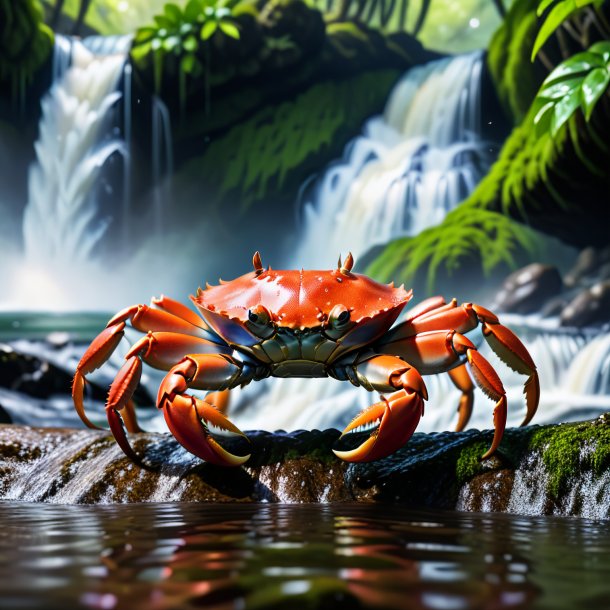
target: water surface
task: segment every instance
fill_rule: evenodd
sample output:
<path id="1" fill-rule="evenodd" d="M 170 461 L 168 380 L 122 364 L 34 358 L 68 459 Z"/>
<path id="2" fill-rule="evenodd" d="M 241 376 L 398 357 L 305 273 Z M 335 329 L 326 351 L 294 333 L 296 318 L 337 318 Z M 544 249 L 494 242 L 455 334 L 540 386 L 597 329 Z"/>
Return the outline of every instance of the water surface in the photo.
<path id="1" fill-rule="evenodd" d="M 407 510 L 394 506 L 366 505 L 234 505 L 159 504 L 80 506 L 0 503 L 0 608 L 97 608 L 162 609 L 175 607 L 246 610 L 263 609 L 428 609 L 581 608 L 606 607 L 610 596 L 610 529 L 607 522 L 565 518 L 541 518 Z"/>

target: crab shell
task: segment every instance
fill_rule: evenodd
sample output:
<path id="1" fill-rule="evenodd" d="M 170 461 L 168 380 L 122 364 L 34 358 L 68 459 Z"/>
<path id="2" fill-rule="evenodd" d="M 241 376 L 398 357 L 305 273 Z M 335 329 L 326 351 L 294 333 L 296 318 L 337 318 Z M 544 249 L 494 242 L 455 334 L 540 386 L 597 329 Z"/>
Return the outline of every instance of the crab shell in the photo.
<path id="1" fill-rule="evenodd" d="M 331 312 L 338 304 L 350 311 L 349 324 L 336 340 L 343 346 L 342 352 L 368 344 L 380 337 L 390 328 L 412 295 L 412 291 L 406 291 L 403 286 L 396 288 L 391 284 L 381 284 L 366 276 L 339 269 L 329 270 L 274 270 L 270 269 L 248 273 L 231 281 L 199 291 L 196 297 L 191 298 L 211 328 L 230 345 L 247 347 L 260 343 L 261 337 L 249 329 L 249 312 L 261 304 L 269 313 L 274 326 L 278 329 L 288 329 L 295 333 L 311 331 L 323 333 L 328 332 Z"/>

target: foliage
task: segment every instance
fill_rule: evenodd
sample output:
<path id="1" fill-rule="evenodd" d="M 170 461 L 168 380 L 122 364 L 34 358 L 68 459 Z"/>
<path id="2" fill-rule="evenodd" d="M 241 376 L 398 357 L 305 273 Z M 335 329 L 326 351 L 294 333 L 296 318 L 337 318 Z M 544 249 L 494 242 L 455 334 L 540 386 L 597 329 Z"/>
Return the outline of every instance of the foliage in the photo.
<path id="1" fill-rule="evenodd" d="M 379 257 L 375 259 L 365 272 L 382 281 L 393 280 L 410 284 L 421 269 L 426 269 L 428 290 L 432 291 L 439 271 L 442 266 L 450 274 L 460 268 L 465 259 L 479 259 L 484 273 L 488 273 L 501 262 L 514 267 L 514 252 L 519 246 L 531 251 L 535 248 L 535 241 L 531 231 L 502 214 L 478 206 L 476 200 L 471 200 L 462 204 L 447 215 L 441 224 L 427 229 L 415 237 L 398 239 L 390 243 Z"/>
<path id="2" fill-rule="evenodd" d="M 102 35 L 115 35 L 130 34 L 143 25 L 149 23 L 153 18 L 155 14 L 159 14 L 167 0 L 93 0 L 87 8 L 83 23 L 90 29 Z M 56 28 L 53 19 L 61 15 L 76 23 L 80 14 L 83 0 L 44 0 L 51 18 L 51 27 Z M 179 5 L 184 5 L 187 0 L 178 0 Z"/>
<path id="3" fill-rule="evenodd" d="M 610 41 L 601 41 L 591 46 L 588 51 L 574 55 L 557 66 L 544 82 L 534 102 L 534 122 L 539 136 L 550 130 L 552 136 L 556 136 L 559 130 L 580 107 L 585 117 L 586 121 L 590 120 L 593 109 L 610 84 Z"/>
<path id="4" fill-rule="evenodd" d="M 538 17 L 540 16 L 550 7 L 554 5 L 548 14 L 539 31 L 533 46 L 531 54 L 532 61 L 549 38 L 566 20 L 573 16 L 576 12 L 589 5 L 593 5 L 599 7 L 603 4 L 604 0 L 541 0 L 537 10 Z"/>
<path id="5" fill-rule="evenodd" d="M 154 17 L 154 25 L 140 28 L 136 33 L 131 54 L 135 63 L 142 65 L 152 56 L 154 68 L 154 82 L 156 91 L 160 93 L 165 59 L 169 54 L 177 59 L 180 87 L 179 95 L 181 106 L 186 102 L 186 76 L 199 77 L 204 71 L 204 67 L 209 68 L 209 47 L 207 43 L 215 35 L 219 34 L 238 40 L 241 34 L 233 18 L 234 0 L 189 0 L 183 10 L 175 3 L 166 3 L 163 13 Z M 210 74 L 206 74 L 206 82 Z"/>
<path id="6" fill-rule="evenodd" d="M 27 84 L 31 81 L 33 74 L 39 69 L 49 56 L 53 46 L 54 37 L 52 32 L 42 21 L 43 14 L 41 5 L 38 0 L 21 0 L 17 2 L 10 0 L 0 0 L 0 83 L 6 81 L 10 82 L 12 98 L 23 101 Z"/>
<path id="7" fill-rule="evenodd" d="M 203 166 L 203 182 L 207 185 L 215 185 L 221 197 L 235 191 L 239 191 L 242 208 L 246 208 L 254 202 L 263 200 L 272 189 L 281 189 L 294 171 L 300 171 L 298 180 L 302 181 L 316 167 L 311 161 L 324 150 L 348 139 L 366 117 L 381 107 L 390 89 L 400 74 L 396 70 L 366 72 L 348 79 L 317 83 L 299 96 L 278 106 L 266 106 L 246 122 L 234 126 L 227 134 L 211 143 L 203 158 L 191 163 L 190 171 L 197 173 L 199 183 Z"/>
<path id="8" fill-rule="evenodd" d="M 497 94 L 506 113 L 516 123 L 520 123 L 527 113 L 545 74 L 539 65 L 530 63 L 530 51 L 536 35 L 537 23 L 535 0 L 515 0 L 501 26 L 497 30 L 490 41 L 487 57 L 487 64 L 494 83 Z"/>

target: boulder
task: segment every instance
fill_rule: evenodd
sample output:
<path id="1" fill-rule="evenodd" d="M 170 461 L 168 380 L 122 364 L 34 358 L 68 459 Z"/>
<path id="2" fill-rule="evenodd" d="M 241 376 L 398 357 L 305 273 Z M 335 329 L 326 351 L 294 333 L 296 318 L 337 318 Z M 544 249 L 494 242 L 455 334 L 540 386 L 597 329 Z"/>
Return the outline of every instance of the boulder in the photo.
<path id="1" fill-rule="evenodd" d="M 516 271 L 507 277 L 495 299 L 495 309 L 499 311 L 524 314 L 536 312 L 550 299 L 556 297 L 561 293 L 563 284 L 560 273 L 555 266 L 537 263 L 533 263 Z"/>
<path id="2" fill-rule="evenodd" d="M 573 326 L 580 327 L 592 325 L 598 325 L 610 323 L 610 279 L 605 281 L 596 283 L 590 288 L 578 294 L 561 312 L 560 319 L 562 326 Z"/>

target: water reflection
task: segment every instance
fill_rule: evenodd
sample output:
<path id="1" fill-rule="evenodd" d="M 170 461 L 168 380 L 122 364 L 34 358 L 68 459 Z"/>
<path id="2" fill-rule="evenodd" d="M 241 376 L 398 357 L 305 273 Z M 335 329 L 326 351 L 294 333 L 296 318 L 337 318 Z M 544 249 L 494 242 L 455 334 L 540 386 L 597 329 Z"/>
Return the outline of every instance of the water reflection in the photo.
<path id="1" fill-rule="evenodd" d="M 604 523 L 584 520 L 409 511 L 396 507 L 337 505 L 231 505 L 153 504 L 84 507 L 31 504 L 1 504 L 3 526 L 0 530 L 0 607 L 9 608 L 165 609 L 174 607 L 243 610 L 276 609 L 442 609 L 560 608 L 591 607 L 610 596 L 607 574 L 610 567 L 610 535 Z"/>

